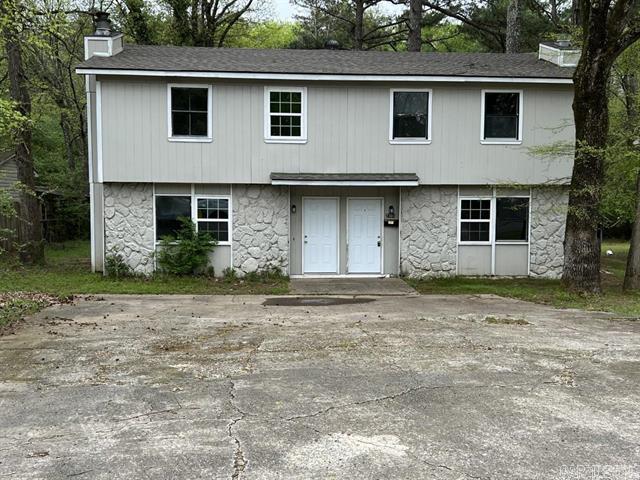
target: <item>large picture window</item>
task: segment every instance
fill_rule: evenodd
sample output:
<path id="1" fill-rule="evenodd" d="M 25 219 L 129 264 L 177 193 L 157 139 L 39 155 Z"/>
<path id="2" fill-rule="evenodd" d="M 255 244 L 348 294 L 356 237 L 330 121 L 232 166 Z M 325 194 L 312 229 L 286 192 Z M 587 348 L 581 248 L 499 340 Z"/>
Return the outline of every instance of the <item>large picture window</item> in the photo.
<path id="1" fill-rule="evenodd" d="M 180 217 L 190 218 L 196 224 L 197 232 L 207 232 L 220 244 L 229 244 L 231 231 L 230 197 L 195 196 L 185 195 L 163 195 L 156 195 L 155 204 L 156 239 L 160 240 L 165 236 L 170 235 L 175 236 L 181 227 Z"/>
<path id="2" fill-rule="evenodd" d="M 496 199 L 496 231 L 495 235 L 496 241 L 528 241 L 529 208 L 529 199 L 516 197 L 513 198 L 505 197 Z"/>
<path id="3" fill-rule="evenodd" d="M 393 143 L 427 143 L 430 139 L 430 111 L 431 91 L 407 91 L 391 90 L 391 117 L 390 140 Z"/>
<path id="4" fill-rule="evenodd" d="M 274 142 L 293 143 L 302 143 L 306 141 L 306 88 L 283 88 L 265 87 L 265 140 Z"/>
<path id="5" fill-rule="evenodd" d="M 506 143 L 519 142 L 521 139 L 521 118 L 522 92 L 518 91 L 483 91 L 482 134 L 482 140 L 491 143 Z"/>
<path id="6" fill-rule="evenodd" d="M 181 227 L 180 217 L 191 218 L 191 196 L 156 196 L 155 202 L 156 232 L 156 240 L 159 240 L 168 235 L 175 236 Z"/>
<path id="7" fill-rule="evenodd" d="M 211 87 L 206 85 L 196 86 L 174 85 L 168 85 L 169 119 L 169 139 L 176 141 L 207 141 L 211 139 Z"/>

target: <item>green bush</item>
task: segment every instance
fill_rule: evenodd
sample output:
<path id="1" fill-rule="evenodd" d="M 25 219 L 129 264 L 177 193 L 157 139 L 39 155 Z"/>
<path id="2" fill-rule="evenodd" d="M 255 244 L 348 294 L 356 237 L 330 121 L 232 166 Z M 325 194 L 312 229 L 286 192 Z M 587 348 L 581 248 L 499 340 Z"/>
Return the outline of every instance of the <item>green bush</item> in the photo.
<path id="1" fill-rule="evenodd" d="M 217 243 L 210 234 L 203 232 L 197 232 L 194 222 L 189 218 L 182 217 L 178 219 L 181 223 L 181 227 L 176 236 L 168 235 L 163 237 L 160 242 L 157 257 L 159 267 L 162 272 L 174 275 L 186 275 L 201 274 L 206 270 L 208 263 L 209 255 L 213 250 Z"/>
<path id="2" fill-rule="evenodd" d="M 134 273 L 130 266 L 125 262 L 121 254 L 117 253 L 111 253 L 105 256 L 105 272 L 108 277 L 119 278 L 131 277 L 134 276 Z"/>

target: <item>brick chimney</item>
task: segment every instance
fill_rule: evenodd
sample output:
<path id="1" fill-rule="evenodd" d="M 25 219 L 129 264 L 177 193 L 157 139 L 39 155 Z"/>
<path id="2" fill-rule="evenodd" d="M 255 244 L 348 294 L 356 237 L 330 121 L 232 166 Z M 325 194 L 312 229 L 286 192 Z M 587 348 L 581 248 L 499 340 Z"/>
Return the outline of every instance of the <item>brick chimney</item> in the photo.
<path id="1" fill-rule="evenodd" d="M 89 59 L 93 56 L 102 56 L 107 57 L 115 55 L 119 53 L 123 50 L 123 34 L 118 32 L 113 31 L 113 27 L 109 18 L 109 14 L 105 12 L 96 12 L 94 15 L 94 24 L 95 30 L 93 34 L 85 36 L 84 40 L 85 54 L 85 59 Z"/>

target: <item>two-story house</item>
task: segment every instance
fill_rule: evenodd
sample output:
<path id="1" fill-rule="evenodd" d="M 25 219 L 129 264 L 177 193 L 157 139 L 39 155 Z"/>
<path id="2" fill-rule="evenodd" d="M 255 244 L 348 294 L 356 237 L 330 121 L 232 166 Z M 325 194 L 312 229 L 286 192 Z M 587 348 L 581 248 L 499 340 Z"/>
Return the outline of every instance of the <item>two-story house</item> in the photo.
<path id="1" fill-rule="evenodd" d="M 212 233 L 219 242 L 211 258 L 217 274 L 230 266 L 243 273 L 276 265 L 289 275 L 523 275 L 557 277 L 562 272 L 564 227 L 572 158 L 543 158 L 532 154 L 532 147 L 574 140 L 572 74 L 563 45 L 548 44 L 536 54 L 495 54 L 227 49 L 124 45 L 122 35 L 111 32 L 107 21 L 85 41 L 86 59 L 76 70 L 86 76 L 90 151 L 92 266 L 100 272 L 106 255 L 120 253 L 137 272 L 150 273 L 154 270 L 153 254 L 161 237 L 176 230 L 178 216 L 191 217 L 199 229 Z"/>

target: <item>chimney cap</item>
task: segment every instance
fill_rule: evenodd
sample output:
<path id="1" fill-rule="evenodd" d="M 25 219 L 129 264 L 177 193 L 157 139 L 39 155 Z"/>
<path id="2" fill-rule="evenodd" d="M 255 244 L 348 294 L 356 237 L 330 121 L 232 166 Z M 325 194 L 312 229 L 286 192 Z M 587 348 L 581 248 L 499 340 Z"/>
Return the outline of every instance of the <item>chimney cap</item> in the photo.
<path id="1" fill-rule="evenodd" d="M 94 13 L 94 22 L 95 28 L 94 35 L 99 36 L 112 36 L 112 26 L 111 22 L 109 18 L 109 13 L 103 11 L 99 11 Z"/>
<path id="2" fill-rule="evenodd" d="M 324 49 L 335 50 L 339 50 L 340 48 L 340 44 L 337 40 L 333 39 L 328 39 L 330 40 L 327 40 L 324 47 L 326 48 Z"/>

